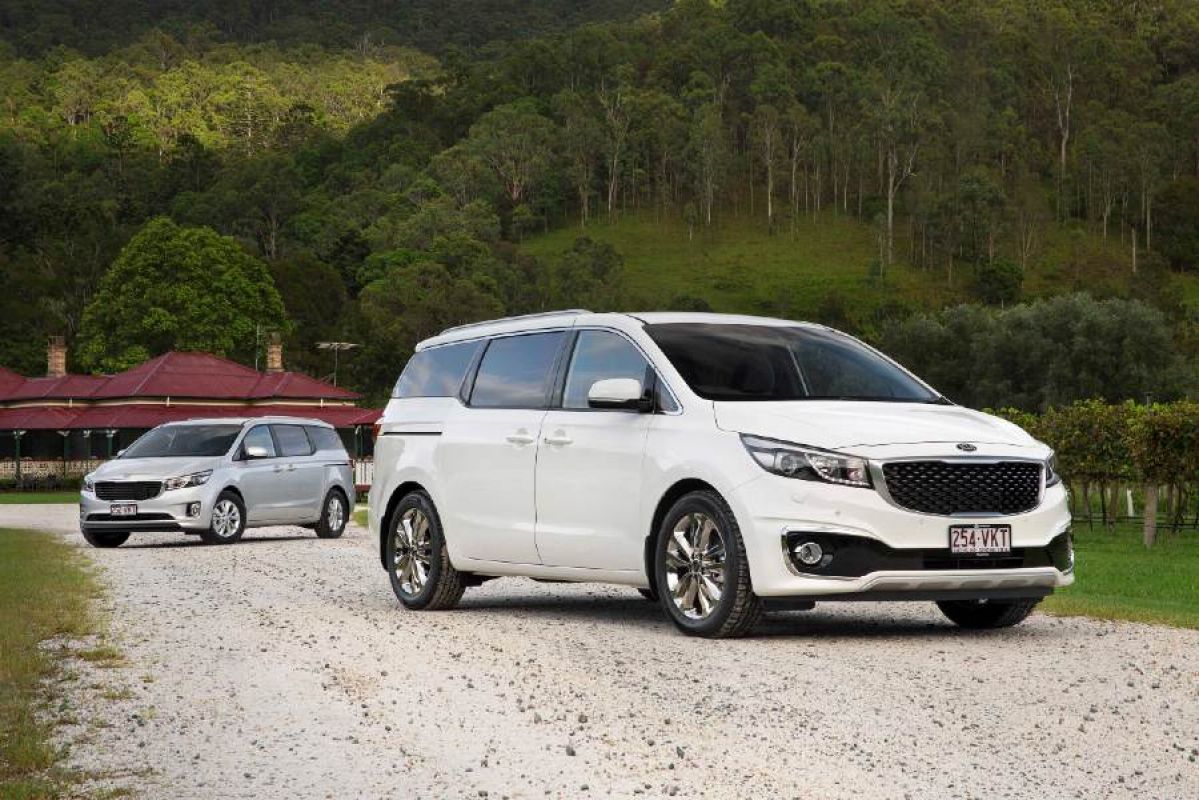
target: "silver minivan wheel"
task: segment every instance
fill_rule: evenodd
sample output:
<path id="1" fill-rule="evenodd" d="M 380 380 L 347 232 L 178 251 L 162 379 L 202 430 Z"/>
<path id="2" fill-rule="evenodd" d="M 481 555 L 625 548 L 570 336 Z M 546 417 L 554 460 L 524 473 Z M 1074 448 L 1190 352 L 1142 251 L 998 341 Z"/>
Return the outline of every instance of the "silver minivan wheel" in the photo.
<path id="1" fill-rule="evenodd" d="M 244 506 L 236 494 L 230 491 L 224 491 L 218 497 L 213 507 L 209 528 L 201 533 L 202 540 L 208 544 L 230 544 L 239 540 L 245 531 L 246 517 Z"/>
<path id="2" fill-rule="evenodd" d="M 323 503 L 320 518 L 315 526 L 315 531 L 320 538 L 332 539 L 340 537 L 345 529 L 348 517 L 347 509 L 348 503 L 341 491 L 335 488 L 329 491 Z"/>

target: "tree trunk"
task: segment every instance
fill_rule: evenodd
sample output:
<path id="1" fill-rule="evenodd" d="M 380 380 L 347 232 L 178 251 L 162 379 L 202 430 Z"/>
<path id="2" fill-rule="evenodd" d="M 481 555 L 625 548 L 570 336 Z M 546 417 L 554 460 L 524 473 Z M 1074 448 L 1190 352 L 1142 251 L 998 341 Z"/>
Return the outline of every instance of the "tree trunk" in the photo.
<path id="1" fill-rule="evenodd" d="M 1145 485 L 1145 499 L 1143 517 L 1144 521 L 1143 528 L 1143 543 L 1146 548 L 1150 548 L 1155 544 L 1157 529 L 1156 521 L 1158 494 L 1157 484 L 1152 482 Z"/>

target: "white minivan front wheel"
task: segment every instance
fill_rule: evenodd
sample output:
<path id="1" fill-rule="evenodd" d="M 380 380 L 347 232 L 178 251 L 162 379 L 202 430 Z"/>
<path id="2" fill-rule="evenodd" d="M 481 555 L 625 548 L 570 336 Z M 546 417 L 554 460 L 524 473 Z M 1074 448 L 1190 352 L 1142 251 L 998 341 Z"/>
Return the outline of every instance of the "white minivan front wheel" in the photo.
<path id="1" fill-rule="evenodd" d="M 751 631 L 761 614 L 761 603 L 753 591 L 741 533 L 731 510 L 717 493 L 704 490 L 689 493 L 678 500 L 666 514 L 658 531 L 655 552 L 655 579 L 662 606 L 675 625 L 686 634 L 714 638 L 741 637 Z"/>

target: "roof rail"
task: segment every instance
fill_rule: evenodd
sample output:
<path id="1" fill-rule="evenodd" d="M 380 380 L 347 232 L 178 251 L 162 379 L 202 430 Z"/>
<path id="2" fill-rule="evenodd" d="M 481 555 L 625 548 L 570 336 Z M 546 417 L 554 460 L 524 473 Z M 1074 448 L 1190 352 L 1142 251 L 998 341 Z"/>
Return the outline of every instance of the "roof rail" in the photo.
<path id="1" fill-rule="evenodd" d="M 440 335 L 500 323 L 560 316 L 573 316 L 590 313 L 588 309 L 566 309 L 554 311 L 533 313 L 506 317 L 454 326 L 441 331 Z"/>

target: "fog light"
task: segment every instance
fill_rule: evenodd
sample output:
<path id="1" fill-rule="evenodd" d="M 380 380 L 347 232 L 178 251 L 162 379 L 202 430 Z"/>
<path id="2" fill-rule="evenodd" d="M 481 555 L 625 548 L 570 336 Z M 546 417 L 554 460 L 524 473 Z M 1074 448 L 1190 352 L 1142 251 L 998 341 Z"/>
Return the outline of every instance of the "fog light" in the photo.
<path id="1" fill-rule="evenodd" d="M 200 515 L 201 507 L 201 503 L 197 502 L 194 502 L 187 505 L 187 515 L 190 517 L 197 517 Z"/>
<path id="2" fill-rule="evenodd" d="M 823 557 L 823 551 L 820 545 L 815 542 L 808 541 L 802 543 L 795 548 L 794 552 L 799 561 L 807 566 L 814 566 L 819 564 Z"/>

